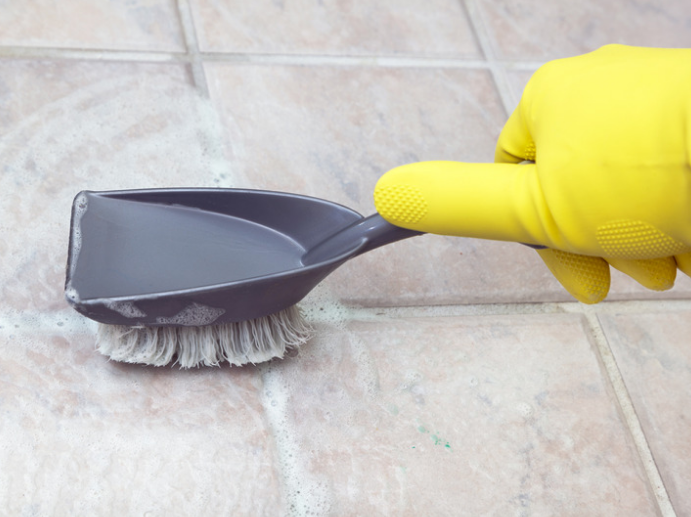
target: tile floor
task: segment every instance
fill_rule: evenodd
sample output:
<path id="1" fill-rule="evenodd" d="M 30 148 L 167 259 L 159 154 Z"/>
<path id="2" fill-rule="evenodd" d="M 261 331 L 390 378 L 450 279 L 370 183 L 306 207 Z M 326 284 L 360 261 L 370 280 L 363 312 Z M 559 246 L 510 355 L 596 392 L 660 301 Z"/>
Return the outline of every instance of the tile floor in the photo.
<path id="1" fill-rule="evenodd" d="M 164 0 L 92 1 L 11 0 L 0 3 L 0 195 L 0 515 L 59 515 L 415 515 L 691 515 L 691 348 L 691 280 L 681 277 L 672 292 L 648 293 L 622 275 L 615 275 L 610 300 L 591 309 L 571 302 L 532 251 L 514 244 L 425 236 L 377 250 L 343 266 L 305 300 L 303 308 L 319 332 L 297 355 L 261 366 L 187 371 L 136 367 L 109 362 L 93 351 L 94 325 L 67 308 L 62 296 L 71 200 L 77 191 L 172 186 L 250 187 L 282 190 L 328 198 L 367 213 L 373 212 L 372 190 L 378 176 L 393 166 L 418 160 L 490 161 L 497 136 L 532 72 L 546 60 L 587 52 L 609 42 L 656 46 L 691 46 L 691 6 L 688 2 L 484 0 L 311 1 Z"/>

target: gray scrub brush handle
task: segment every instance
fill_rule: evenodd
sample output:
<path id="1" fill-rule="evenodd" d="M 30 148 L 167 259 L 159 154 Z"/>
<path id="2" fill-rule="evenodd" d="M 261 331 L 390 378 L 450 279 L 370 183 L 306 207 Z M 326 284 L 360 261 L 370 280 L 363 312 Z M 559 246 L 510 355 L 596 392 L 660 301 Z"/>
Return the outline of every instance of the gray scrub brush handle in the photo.
<path id="1" fill-rule="evenodd" d="M 423 234 L 424 232 L 413 231 L 390 224 L 377 213 L 356 222 L 336 233 L 306 253 L 301 262 L 306 266 L 323 261 L 327 258 L 339 256 L 344 253 L 351 253 L 355 246 L 362 246 L 351 256 L 356 256 L 394 242 Z"/>
<path id="2" fill-rule="evenodd" d="M 412 237 L 425 234 L 421 232 L 407 229 L 390 224 L 376 213 L 341 230 L 310 250 L 303 257 L 302 262 L 305 267 L 345 253 L 352 253 L 352 248 L 359 243 L 363 244 L 351 257 L 357 256 L 388 244 Z M 540 245 L 523 244 L 534 249 L 544 249 L 545 247 Z"/>

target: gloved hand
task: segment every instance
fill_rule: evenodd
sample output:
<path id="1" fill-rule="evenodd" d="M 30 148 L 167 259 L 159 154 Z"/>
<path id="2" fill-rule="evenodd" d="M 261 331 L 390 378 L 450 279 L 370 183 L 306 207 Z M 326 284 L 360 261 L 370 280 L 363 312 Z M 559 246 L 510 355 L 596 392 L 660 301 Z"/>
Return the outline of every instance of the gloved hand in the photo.
<path id="1" fill-rule="evenodd" d="M 538 253 L 559 281 L 577 299 L 588 304 L 602 301 L 609 291 L 610 265 L 626 273 L 646 287 L 658 290 L 672 288 L 678 268 L 691 275 L 691 49 L 654 49 L 609 45 L 586 55 L 553 61 L 540 68 L 529 81 L 519 105 L 502 130 L 496 149 L 495 164 L 474 164 L 454 162 L 424 162 L 402 166 L 385 173 L 375 188 L 375 204 L 379 213 L 394 225 L 429 233 L 512 241 L 544 246 Z"/>

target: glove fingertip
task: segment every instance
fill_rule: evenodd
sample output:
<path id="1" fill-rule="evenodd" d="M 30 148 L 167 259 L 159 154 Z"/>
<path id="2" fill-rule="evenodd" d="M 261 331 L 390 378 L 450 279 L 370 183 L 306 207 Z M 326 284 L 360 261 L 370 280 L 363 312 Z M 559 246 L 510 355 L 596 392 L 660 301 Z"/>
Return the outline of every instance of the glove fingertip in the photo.
<path id="1" fill-rule="evenodd" d="M 610 272 L 608 263 L 600 258 L 575 254 L 554 249 L 546 248 L 547 249 L 536 250 L 550 271 L 567 291 L 577 300 L 585 304 L 595 304 L 605 299 L 609 291 L 610 285 Z"/>
<path id="2" fill-rule="evenodd" d="M 684 254 L 676 255 L 674 258 L 677 266 L 679 270 L 686 274 L 686 275 L 691 277 L 691 253 L 686 253 Z"/>
<path id="3" fill-rule="evenodd" d="M 675 284 L 677 265 L 673 257 L 664 257 L 653 259 L 635 259 L 631 260 L 608 258 L 608 262 L 615 268 L 629 276 L 648 289 L 658 291 L 663 291 L 671 289 Z"/>

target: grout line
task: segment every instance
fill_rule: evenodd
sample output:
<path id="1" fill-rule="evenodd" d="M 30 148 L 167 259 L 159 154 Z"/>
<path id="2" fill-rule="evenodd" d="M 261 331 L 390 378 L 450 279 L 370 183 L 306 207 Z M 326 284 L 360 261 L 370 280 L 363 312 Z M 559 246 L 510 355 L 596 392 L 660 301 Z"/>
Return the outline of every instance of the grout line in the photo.
<path id="1" fill-rule="evenodd" d="M 596 313 L 588 311 L 584 313 L 587 326 L 595 343 L 598 355 L 604 366 L 618 403 L 636 448 L 647 477 L 651 489 L 656 499 L 662 517 L 672 517 L 676 516 L 671 500 L 667 492 L 641 425 L 623 378 L 600 323 Z"/>
<path id="2" fill-rule="evenodd" d="M 486 304 L 392 307 L 349 307 L 349 316 L 357 319 L 400 318 L 485 316 L 520 315 L 545 314 L 589 314 L 595 311 L 604 314 L 632 314 L 666 312 L 683 311 L 691 311 L 691 300 L 629 300 L 621 301 L 602 302 L 595 308 L 576 302 L 532 303 L 500 303 Z"/>
<path id="3" fill-rule="evenodd" d="M 177 0 L 177 9 L 180 19 L 181 26 L 188 54 L 190 58 L 190 63 L 194 84 L 199 91 L 204 97 L 209 98 L 210 96 L 208 84 L 204 69 L 204 66 L 201 58 L 197 36 L 192 11 L 190 6 L 188 0 Z"/>
<path id="4" fill-rule="evenodd" d="M 413 56 L 362 55 L 294 54 L 264 54 L 221 52 L 203 52 L 196 50 L 196 38 L 189 14 L 181 22 L 186 28 L 184 29 L 187 45 L 191 50 L 186 52 L 144 51 L 134 51 L 107 49 L 91 49 L 0 46 L 0 58 L 14 59 L 65 60 L 155 62 L 192 63 L 197 59 L 203 62 L 227 62 L 233 64 L 286 65 L 301 66 L 336 66 L 349 67 L 356 66 L 390 68 L 439 68 L 462 69 L 490 69 L 490 64 L 483 59 Z M 542 63 L 530 61 L 495 60 L 494 63 L 508 69 L 532 71 L 537 69 Z M 181 8 L 181 21 L 183 17 Z"/>
<path id="5" fill-rule="evenodd" d="M 23 59 L 62 60 L 107 61 L 123 61 L 164 63 L 169 62 L 186 62 L 190 59 L 185 53 L 175 52 L 149 51 L 134 51 L 106 49 L 49 48 L 37 47 L 30 47 L 0 46 L 0 58 Z"/>
<path id="6" fill-rule="evenodd" d="M 301 455 L 296 453 L 300 448 L 300 436 L 294 426 L 290 425 L 292 412 L 291 399 L 280 368 L 270 362 L 257 365 L 262 384 L 260 399 L 270 435 L 273 439 L 278 461 L 277 469 L 288 515 L 294 516 L 313 515 L 321 515 L 317 508 L 328 513 L 330 492 L 328 484 L 324 483 L 310 472 L 309 466 Z"/>
<path id="7" fill-rule="evenodd" d="M 482 14 L 477 6 L 475 0 L 462 0 L 467 13 L 468 19 L 474 31 L 477 41 L 486 60 L 490 71 L 493 77 L 496 88 L 506 113 L 508 117 L 514 110 L 518 102 L 510 85 L 508 79 L 505 66 L 499 61 L 495 57 L 490 38 Z"/>
<path id="8" fill-rule="evenodd" d="M 348 307 L 348 318 L 365 320 L 390 319 L 398 319 L 440 317 L 494 316 L 544 314 L 554 314 L 567 312 L 558 303 L 510 304 L 484 304 L 462 305 L 420 306 L 396 307 Z"/>
<path id="9" fill-rule="evenodd" d="M 496 63 L 502 66 L 505 70 L 520 71 L 526 71 L 535 72 L 548 61 L 525 61 L 503 60 L 497 60 Z"/>
<path id="10" fill-rule="evenodd" d="M 392 68 L 447 68 L 485 69 L 489 66 L 484 60 L 470 59 L 445 58 L 414 56 L 372 56 L 313 54 L 315 55 L 299 54 L 258 54 L 215 52 L 207 52 L 201 54 L 205 61 L 275 65 L 322 66 L 339 66 L 350 67 L 354 66 Z"/>
<path id="11" fill-rule="evenodd" d="M 457 305 L 422 306 L 363 307 L 345 304 L 349 319 L 375 320 L 384 319 L 440 317 L 495 316 L 555 314 L 582 314 L 587 316 L 598 314 L 631 314 L 691 311 L 691 300 L 638 300 L 601 302 L 595 307 L 587 306 L 577 302 L 531 303 L 505 303 Z M 70 307 L 63 310 L 49 313 L 33 312 L 0 312 L 0 334 L 8 332 L 16 333 L 31 332 L 37 329 L 50 330 L 57 326 L 66 331 L 83 332 L 89 330 L 80 323 L 88 320 L 78 315 Z"/>

